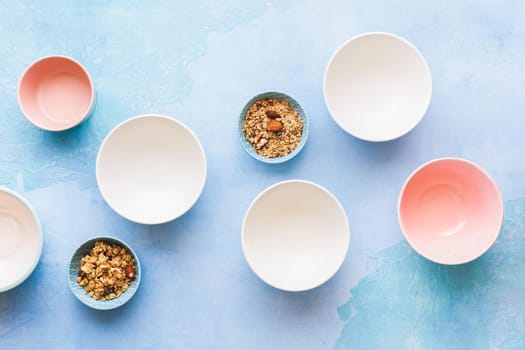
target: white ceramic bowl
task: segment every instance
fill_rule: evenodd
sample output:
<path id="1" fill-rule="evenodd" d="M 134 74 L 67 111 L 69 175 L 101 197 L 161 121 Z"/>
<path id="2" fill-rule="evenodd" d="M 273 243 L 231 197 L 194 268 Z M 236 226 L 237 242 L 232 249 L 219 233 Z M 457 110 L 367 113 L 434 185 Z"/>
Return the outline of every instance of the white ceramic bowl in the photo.
<path id="1" fill-rule="evenodd" d="M 423 56 L 413 45 L 401 37 L 388 33 L 366 33 L 357 36 L 344 43 L 334 54 L 330 60 L 326 69 L 324 79 L 324 98 L 330 113 L 338 125 L 353 136 L 369 141 L 388 141 L 403 136 L 415 127 L 424 116 L 430 103 L 432 90 L 432 80 L 429 68 Z"/>
<path id="2" fill-rule="evenodd" d="M 311 182 L 300 180 L 290 180 L 275 184 L 262 192 L 251 204 L 244 218 L 242 229 L 242 245 L 244 254 L 250 267 L 263 281 L 276 288 L 288 291 L 302 291 L 314 288 L 324 283 L 334 275 L 342 264 L 347 254 L 350 237 L 350 229 L 345 211 L 336 198 L 324 188 Z"/>
<path id="3" fill-rule="evenodd" d="M 23 282 L 34 270 L 40 258 L 43 244 L 43 237 L 41 227 L 37 215 L 26 200 L 11 190 L 4 188 L 0 188 L 0 293 L 14 288 Z"/>
<path id="4" fill-rule="evenodd" d="M 205 154 L 200 142 L 192 131 L 182 123 L 166 116 L 156 115 L 142 115 L 127 120 L 114 128 L 103 141 L 98 154 L 96 168 L 97 181 L 102 195 L 110 207 L 123 217 L 135 222 L 145 224 L 158 224 L 168 222 L 181 216 L 191 208 L 199 197 L 204 187 L 207 170 Z"/>

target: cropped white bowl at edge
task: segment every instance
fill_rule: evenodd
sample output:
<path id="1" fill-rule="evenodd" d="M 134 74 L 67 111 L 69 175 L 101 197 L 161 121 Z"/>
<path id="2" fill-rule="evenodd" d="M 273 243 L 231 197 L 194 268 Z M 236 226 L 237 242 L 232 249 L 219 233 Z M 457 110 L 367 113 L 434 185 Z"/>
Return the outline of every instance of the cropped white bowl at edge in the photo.
<path id="1" fill-rule="evenodd" d="M 28 278 L 35 268 L 40 258 L 43 244 L 43 236 L 41 226 L 35 212 L 27 201 L 18 194 L 13 191 L 6 188 L 0 187 L 0 292 L 7 291 L 16 287 Z"/>
<path id="2" fill-rule="evenodd" d="M 356 36 L 346 42 L 334 53 L 326 68 L 323 87 L 326 105 L 335 122 L 343 129 L 352 135 L 363 140 L 379 142 L 392 140 L 402 136 L 409 132 L 421 121 L 429 106 L 432 92 L 432 80 L 430 70 L 424 58 L 415 46 L 399 36 L 390 33 L 372 32 Z"/>
<path id="3" fill-rule="evenodd" d="M 207 171 L 205 153 L 198 139 L 190 129 L 175 119 L 161 115 L 141 115 L 127 120 L 118 125 L 107 135 L 99 150 L 96 167 L 96 175 L 100 192 L 110 207 L 123 217 L 135 222 L 145 224 L 159 224 L 171 221 L 181 216 L 193 206 L 201 194 L 205 183 Z"/>
<path id="4" fill-rule="evenodd" d="M 350 229 L 345 211 L 334 195 L 322 187 L 314 183 L 302 180 L 290 180 L 275 184 L 259 194 L 247 210 L 242 227 L 242 248 L 248 264 L 258 277 L 273 287 L 287 291 L 302 291 L 314 288 L 329 280 L 338 270 L 344 261 L 349 247 Z"/>

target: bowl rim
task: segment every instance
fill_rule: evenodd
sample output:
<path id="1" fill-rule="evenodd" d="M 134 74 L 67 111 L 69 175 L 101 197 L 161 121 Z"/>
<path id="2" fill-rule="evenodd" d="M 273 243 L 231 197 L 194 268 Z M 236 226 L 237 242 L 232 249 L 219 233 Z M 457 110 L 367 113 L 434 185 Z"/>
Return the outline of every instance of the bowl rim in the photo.
<path id="1" fill-rule="evenodd" d="M 92 112 L 94 107 L 95 93 L 93 81 L 87 69 L 78 61 L 70 56 L 62 55 L 47 55 L 37 59 L 27 66 L 19 78 L 17 86 L 17 99 L 19 107 L 28 121 L 40 129 L 52 132 L 59 132 L 71 129 L 77 126 L 86 120 Z M 90 89 L 90 98 L 89 107 L 80 119 L 68 124 L 61 128 L 50 128 L 35 121 L 26 110 L 22 101 L 20 93 L 22 83 L 28 72 L 33 68 L 44 61 L 55 58 L 59 58 L 67 60 L 75 64 L 84 72 L 87 77 Z"/>
<path id="2" fill-rule="evenodd" d="M 30 268 L 25 272 L 22 276 L 12 283 L 3 287 L 0 287 L 0 293 L 8 291 L 15 288 L 21 284 L 32 274 L 40 260 L 42 254 L 43 248 L 43 232 L 42 227 L 40 221 L 36 212 L 30 203 L 23 197 L 15 191 L 3 186 L 0 186 L 0 192 L 3 192 L 14 197 L 22 203 L 28 209 L 32 216 L 35 222 L 37 229 L 38 247 L 38 251 L 34 258 Z"/>
<path id="3" fill-rule="evenodd" d="M 505 209 L 501 193 L 497 184 L 487 171 L 472 161 L 459 157 L 440 157 L 428 161 L 419 166 L 413 171 L 409 175 L 402 186 L 398 197 L 397 208 L 397 215 L 400 228 L 405 239 L 409 244 L 418 254 L 435 263 L 451 266 L 465 264 L 473 261 L 480 257 L 484 254 L 493 246 L 497 239 L 503 226 Z M 457 161 L 471 166 L 485 176 L 489 181 L 498 198 L 501 210 L 498 214 L 500 223 L 499 227 L 494 237 L 490 240 L 490 244 L 475 257 L 466 259 L 459 260 L 458 262 L 448 262 L 444 260 L 429 257 L 421 253 L 417 247 L 410 239 L 403 224 L 401 216 L 401 207 L 404 194 L 409 183 L 417 173 L 428 166 L 442 161 Z"/>
<path id="4" fill-rule="evenodd" d="M 304 146 L 309 136 L 309 121 L 306 113 L 299 102 L 289 94 L 273 90 L 265 91 L 258 94 L 249 99 L 244 105 L 239 115 L 238 127 L 239 139 L 242 148 L 253 158 L 264 163 L 271 164 L 281 164 L 297 156 Z M 292 108 L 297 111 L 303 123 L 303 129 L 300 142 L 291 152 L 284 156 L 272 158 L 266 157 L 258 154 L 246 138 L 243 129 L 244 122 L 246 119 L 246 113 L 249 107 L 256 102 L 267 97 L 269 95 L 279 95 L 294 102 L 299 108 Z M 250 153 L 250 146 L 255 151 Z M 243 143 L 243 140 L 248 143 Z"/>
<path id="5" fill-rule="evenodd" d="M 280 181 L 269 186 L 264 189 L 253 199 L 244 215 L 241 228 L 241 240 L 242 250 L 245 260 L 252 271 L 257 277 L 268 285 L 279 290 L 287 292 L 300 292 L 312 290 L 322 285 L 334 277 L 336 273 L 340 270 L 348 255 L 351 238 L 351 231 L 348 217 L 344 208 L 341 203 L 333 193 L 324 187 L 312 181 L 301 179 L 290 179 L 288 180 Z M 345 224 L 345 230 L 347 234 L 347 240 L 341 261 L 338 262 L 337 267 L 327 278 L 307 288 L 284 288 L 269 281 L 258 273 L 252 266 L 248 258 L 246 245 L 245 230 L 247 219 L 253 208 L 253 207 L 259 200 L 263 196 L 268 192 L 273 189 L 290 183 L 295 183 L 306 184 L 321 190 L 329 196 L 336 204 L 340 213 L 342 214 Z"/>
<path id="6" fill-rule="evenodd" d="M 208 171 L 207 166 L 207 160 L 205 151 L 199 139 L 193 131 L 181 121 L 166 115 L 153 113 L 149 114 L 142 114 L 131 117 L 121 122 L 111 129 L 111 131 L 106 135 L 99 148 L 97 154 L 95 168 L 95 176 L 98 185 L 100 180 L 100 158 L 103 149 L 109 139 L 118 129 L 127 124 L 137 120 L 150 118 L 167 120 L 176 124 L 181 127 L 192 136 L 198 146 L 202 159 L 204 170 L 204 180 L 201 185 L 199 191 L 199 195 L 189 204 L 185 210 L 164 220 L 151 220 L 139 221 L 124 214 L 108 201 L 101 187 L 99 185 L 98 189 L 105 201 L 111 209 L 124 218 L 134 223 L 148 225 L 156 225 L 170 222 L 179 218 L 188 212 L 197 202 L 201 196 L 207 181 L 207 175 Z"/>
<path id="7" fill-rule="evenodd" d="M 371 31 L 358 34 L 343 42 L 332 54 L 325 68 L 323 78 L 323 95 L 326 106 L 330 115 L 336 124 L 343 130 L 350 135 L 364 141 L 373 142 L 388 142 L 402 137 L 408 134 L 418 126 L 428 111 L 432 99 L 433 85 L 432 73 L 427 61 L 418 48 L 408 40 L 394 33 L 382 31 Z M 388 37 L 399 40 L 411 48 L 422 62 L 430 81 L 429 88 L 429 95 L 425 108 L 418 119 L 417 123 L 405 132 L 396 136 L 381 138 L 368 138 L 352 133 L 341 125 L 336 119 L 328 101 L 327 86 L 327 79 L 329 70 L 338 54 L 348 45 L 361 38 L 375 35 Z"/>
<path id="8" fill-rule="evenodd" d="M 119 307 L 127 303 L 134 296 L 138 289 L 141 281 L 142 270 L 139 258 L 137 254 L 130 245 L 121 239 L 111 236 L 96 236 L 80 243 L 75 249 L 71 255 L 67 268 L 67 278 L 69 287 L 73 295 L 83 304 L 93 309 L 105 311 L 106 310 L 111 310 Z M 92 305 L 78 295 L 72 284 L 73 282 L 70 277 L 71 267 L 73 259 L 78 251 L 85 245 L 93 243 L 93 246 L 97 241 L 114 241 L 123 246 L 129 251 L 135 260 L 135 264 L 137 268 L 138 272 L 135 279 L 132 284 L 136 284 L 136 288 L 127 295 L 127 299 L 122 299 L 122 303 L 112 304 L 103 304 L 107 301 L 94 299 L 84 292 L 84 296 L 90 297 L 93 302 Z M 116 298 L 109 300 L 116 300 L 125 294 L 124 293 Z M 102 305 L 110 305 L 108 307 Z"/>

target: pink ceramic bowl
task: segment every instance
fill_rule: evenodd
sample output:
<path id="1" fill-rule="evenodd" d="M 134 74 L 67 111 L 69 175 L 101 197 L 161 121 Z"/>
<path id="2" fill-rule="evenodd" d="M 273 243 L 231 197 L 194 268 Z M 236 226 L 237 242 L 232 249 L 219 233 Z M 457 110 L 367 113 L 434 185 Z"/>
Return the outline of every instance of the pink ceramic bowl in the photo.
<path id="1" fill-rule="evenodd" d="M 71 58 L 63 56 L 49 56 L 40 59 L 31 64 L 22 75 L 18 87 L 18 102 L 23 113 L 31 123 L 42 129 L 50 131 L 61 131 L 69 129 L 79 124 L 88 118 L 92 110 L 94 102 L 94 90 L 92 81 L 86 69 L 78 62 Z"/>
<path id="2" fill-rule="evenodd" d="M 503 217 L 503 202 L 496 184 L 484 170 L 469 161 L 455 158 L 444 158 L 431 161 L 423 165 L 413 172 L 404 185 L 401 192 L 398 205 L 398 215 L 401 228 L 405 237 L 411 246 L 421 255 L 434 262 L 453 265 L 470 262 L 480 256 L 490 248 L 495 241 L 501 228 Z"/>

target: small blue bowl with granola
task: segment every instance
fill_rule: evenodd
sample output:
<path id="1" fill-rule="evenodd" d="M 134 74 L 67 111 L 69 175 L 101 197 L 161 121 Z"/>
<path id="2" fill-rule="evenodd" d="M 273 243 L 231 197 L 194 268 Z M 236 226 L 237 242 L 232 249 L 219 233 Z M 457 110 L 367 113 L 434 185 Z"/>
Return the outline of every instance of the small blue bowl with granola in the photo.
<path id="1" fill-rule="evenodd" d="M 307 140 L 309 131 L 309 124 L 305 112 L 297 101 L 289 95 L 279 92 L 266 92 L 257 95 L 248 101 L 242 110 L 239 119 L 239 137 L 241 145 L 248 154 L 259 161 L 272 164 L 283 163 L 294 157 L 300 152 Z"/>
<path id="2" fill-rule="evenodd" d="M 68 274 L 69 286 L 74 295 L 84 304 L 94 309 L 101 310 L 107 310 L 114 309 L 123 305 L 131 299 L 140 285 L 141 273 L 140 263 L 137 255 L 129 245 L 117 238 L 100 236 L 93 238 L 81 244 L 70 259 Z"/>

